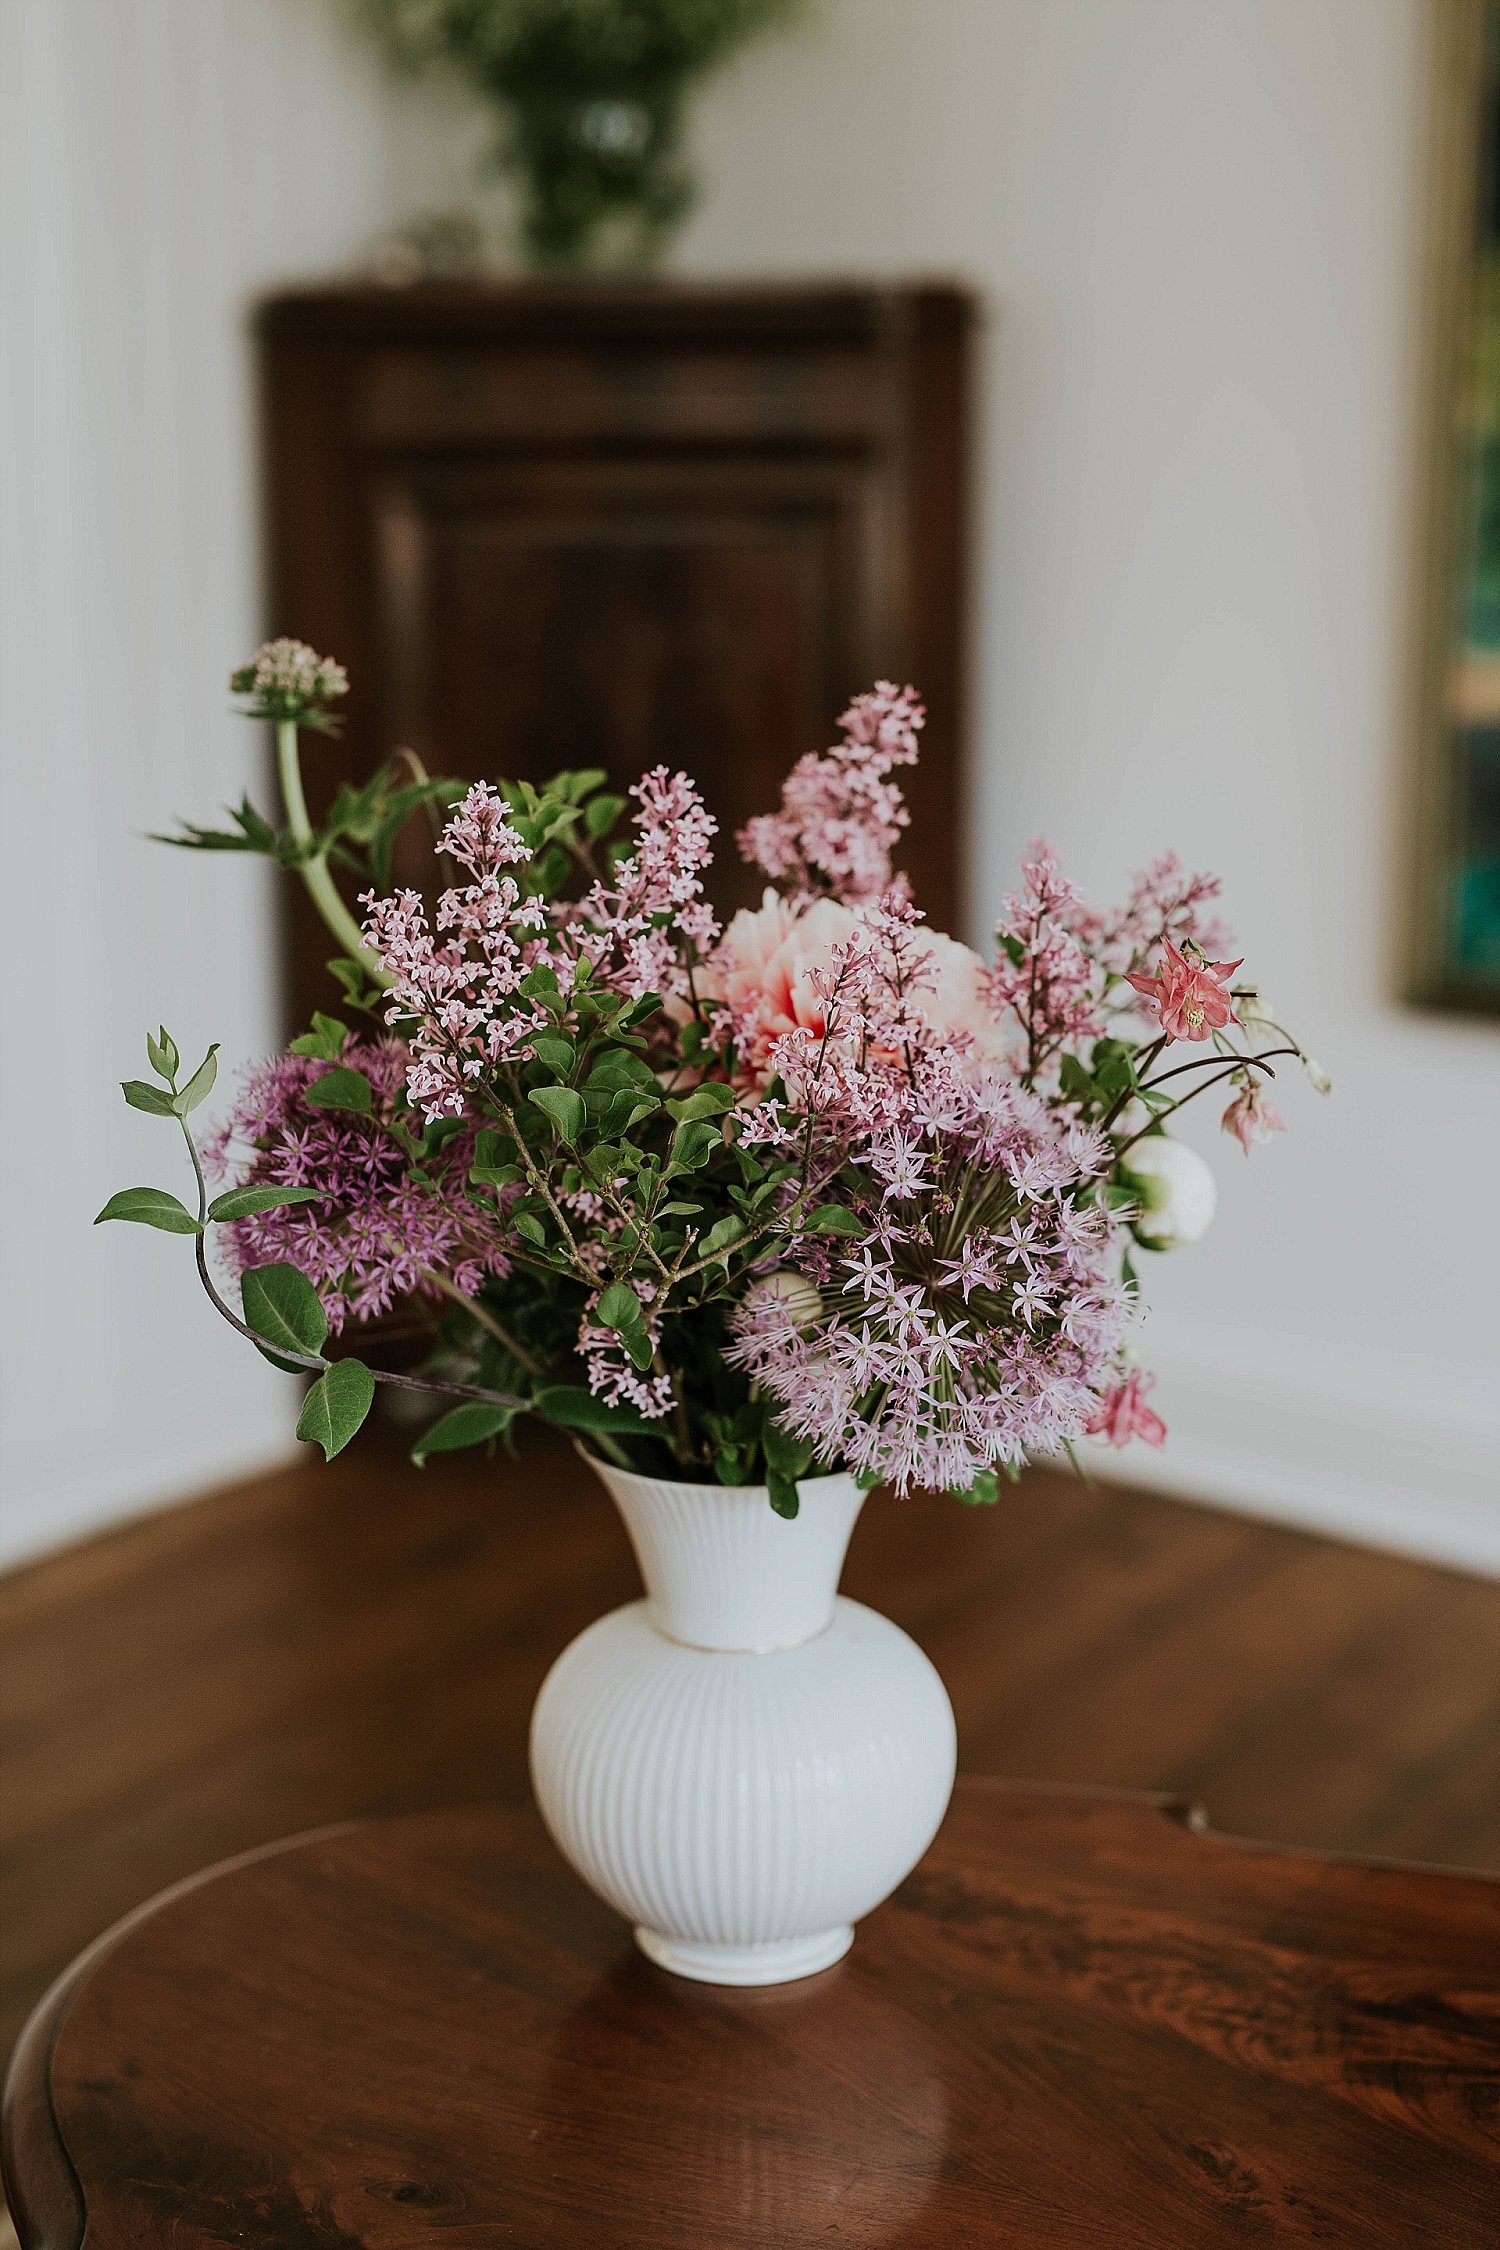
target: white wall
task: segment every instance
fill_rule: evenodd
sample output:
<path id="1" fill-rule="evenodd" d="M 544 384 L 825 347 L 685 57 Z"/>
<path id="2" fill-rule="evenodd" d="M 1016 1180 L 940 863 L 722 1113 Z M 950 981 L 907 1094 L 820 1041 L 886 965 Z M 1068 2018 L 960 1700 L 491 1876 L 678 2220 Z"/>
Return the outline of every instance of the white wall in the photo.
<path id="1" fill-rule="evenodd" d="M 1400 830 L 1429 0 L 827 0 L 811 34 L 761 51 L 704 103 L 699 140 L 712 189 L 686 243 L 695 270 L 952 271 L 978 282 L 990 306 L 976 655 L 975 923 L 987 925 L 1027 837 L 1048 832 L 1085 886 L 1107 897 L 1164 843 L 1219 871 L 1249 962 L 1338 1081 L 1331 1103 L 1287 1085 L 1288 1135 L 1246 1161 L 1207 1123 L 1223 1197 L 1217 1228 L 1195 1251 L 1151 1262 L 1149 1346 L 1173 1438 L 1161 1459 L 1133 1447 L 1120 1472 L 1399 1546 L 1500 1570 L 1500 1045 L 1492 1028 L 1411 1013 L 1394 1003 L 1393 935 L 1405 847 Z"/>
<path id="2" fill-rule="evenodd" d="M 1130 1474 L 1470 1563 L 1500 1567 L 1495 1386 L 1500 1073 L 1492 1031 L 1404 1012 L 1388 998 L 1398 826 L 1426 0 L 826 0 L 811 32 L 761 49 L 702 103 L 700 143 L 711 188 L 683 259 L 695 271 L 960 272 L 991 302 L 976 649 L 975 921 L 987 921 L 1026 837 L 1043 828 L 1101 893 L 1165 842 L 1220 869 L 1252 962 L 1339 1079 L 1334 1103 L 1287 1088 L 1291 1135 L 1247 1163 L 1221 1141 L 1222 1217 L 1207 1244 L 1151 1271 L 1169 1453 L 1124 1456 Z M 163 1015 L 186 1046 L 222 1036 L 228 1064 L 270 1038 L 265 894 L 252 869 L 167 855 L 137 833 L 237 793 L 254 747 L 221 683 L 259 628 L 244 305 L 261 286 L 342 261 L 393 216 L 452 194 L 474 142 L 458 111 L 388 89 L 321 0 L 3 0 L 0 325 L 4 662 L 5 1458 L 0 1557 L 23 1553 L 266 1457 L 286 1443 L 287 1389 L 214 1323 L 191 1289 L 182 1241 L 86 1223 L 115 1186 L 176 1177 L 167 1129 L 121 1109 L 112 1081 L 141 1069 L 140 1034 Z"/>
<path id="3" fill-rule="evenodd" d="M 144 1073 L 143 1032 L 163 1017 L 193 1056 L 217 1036 L 230 1064 L 263 1051 L 273 1035 L 267 893 L 259 868 L 168 853 L 141 837 L 179 812 L 205 817 L 258 774 L 259 740 L 227 711 L 226 672 L 256 645 L 260 628 L 247 304 L 266 285 L 345 262 L 380 227 L 444 188 L 450 138 L 441 110 L 393 97 L 368 53 L 321 0 L 0 0 L 0 540 L 3 978 L 4 1298 L 0 1562 L 266 1459 L 290 1444 L 290 1386 L 224 1330 L 194 1288 L 189 1243 L 124 1225 L 92 1231 L 90 1218 L 116 1187 L 151 1181 L 186 1191 L 169 1127 L 124 1110 L 115 1081 Z"/>

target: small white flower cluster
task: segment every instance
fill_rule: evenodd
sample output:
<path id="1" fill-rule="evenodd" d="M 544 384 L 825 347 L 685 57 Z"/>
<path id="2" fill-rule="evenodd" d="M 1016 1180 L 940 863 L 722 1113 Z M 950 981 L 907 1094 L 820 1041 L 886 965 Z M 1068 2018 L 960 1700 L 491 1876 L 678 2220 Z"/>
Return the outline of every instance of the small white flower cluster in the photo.
<path id="1" fill-rule="evenodd" d="M 345 668 L 333 659 L 318 655 L 310 646 L 294 638 L 282 637 L 264 643 L 253 658 L 230 675 L 231 692 L 250 697 L 252 714 L 280 721 L 298 720 L 313 712 L 322 712 L 328 703 L 348 693 L 348 677 Z"/>

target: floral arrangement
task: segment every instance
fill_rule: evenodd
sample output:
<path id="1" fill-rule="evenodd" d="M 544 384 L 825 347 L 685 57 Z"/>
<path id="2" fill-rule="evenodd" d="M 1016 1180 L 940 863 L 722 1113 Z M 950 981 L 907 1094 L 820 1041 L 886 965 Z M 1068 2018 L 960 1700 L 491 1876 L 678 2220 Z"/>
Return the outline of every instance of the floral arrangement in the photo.
<path id="1" fill-rule="evenodd" d="M 532 265 L 543 269 L 652 264 L 693 205 L 697 186 L 683 149 L 687 92 L 751 40 L 797 16 L 803 0 L 353 0 L 353 5 L 399 67 L 416 74 L 436 65 L 458 73 L 502 116 L 494 164 L 519 185 L 522 244 Z"/>
<path id="2" fill-rule="evenodd" d="M 184 1083 L 166 1030 L 146 1043 L 155 1079 L 125 1085 L 127 1102 L 179 1122 L 198 1183 L 196 1210 L 160 1189 L 129 1189 L 100 1213 L 194 1236 L 200 1278 L 219 1311 L 279 1365 L 314 1375 L 298 1429 L 333 1455 L 362 1423 L 379 1382 L 427 1389 L 453 1401 L 417 1442 L 416 1457 L 496 1439 L 530 1411 L 618 1463 L 679 1479 L 766 1484 L 779 1512 L 795 1513 L 799 1476 L 832 1470 L 989 1501 L 1030 1455 L 1165 1437 L 1130 1341 L 1139 1290 L 1136 1254 L 1194 1240 L 1213 1212 L 1212 1172 L 1167 1129 L 1185 1102 L 1211 1090 L 1227 1098 L 1222 1124 L 1245 1150 L 1283 1126 L 1266 1092 L 1282 1058 L 1328 1082 L 1278 1022 L 1211 917 L 1218 883 L 1161 858 L 1110 915 L 1088 909 L 1046 845 L 1034 845 L 1000 914 L 994 964 L 925 924 L 891 858 L 908 818 L 896 774 L 916 759 L 924 712 L 913 691 L 883 681 L 844 712 L 837 745 L 794 766 L 777 809 L 749 823 L 738 845 L 769 880 L 762 905 L 721 925 L 704 892 L 716 828 L 691 780 L 658 767 L 621 798 L 597 771 L 560 773 L 543 788 L 433 780 L 408 759 L 337 795 L 321 830 L 309 822 L 300 775 L 301 733 L 334 727 L 345 674 L 298 642 L 271 642 L 231 683 L 277 730 L 285 825 L 242 805 L 230 830 L 189 829 L 173 840 L 194 848 L 263 851 L 299 873 L 346 951 L 331 964 L 348 1002 L 246 1076 L 227 1121 L 200 1148 L 188 1120 L 214 1085 L 215 1050 Z M 343 1352 L 362 1322 L 416 1304 L 433 1324 L 433 1355 L 418 1373 L 392 1373 Z M 424 805 L 442 822 L 434 847 L 448 879 L 435 903 L 389 882 L 393 836 Z M 332 876 L 337 866 L 364 884 L 357 923 Z"/>

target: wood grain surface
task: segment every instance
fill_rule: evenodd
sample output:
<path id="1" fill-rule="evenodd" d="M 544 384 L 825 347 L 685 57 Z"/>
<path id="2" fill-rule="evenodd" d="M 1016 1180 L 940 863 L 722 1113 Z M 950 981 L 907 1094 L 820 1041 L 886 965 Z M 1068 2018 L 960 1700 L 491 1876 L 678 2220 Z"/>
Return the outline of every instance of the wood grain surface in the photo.
<path id="1" fill-rule="evenodd" d="M 361 1826 L 269 1851 L 180 1889 L 99 1948 L 19 2055 L 7 2098 L 8 2174 L 23 2250 L 97 2250 L 170 2243 L 177 2250 L 416 2250 L 457 2243 L 604 2250 L 788 2250 L 806 2244 L 1184 2250 L 1250 2242 L 1491 2250 L 1500 2206 L 1500 1883 L 1245 1846 L 1204 1834 L 1150 1800 L 966 1782 L 930 1856 L 833 1971 L 776 1992 L 731 1993 L 679 1983 L 638 1958 L 623 1925 L 566 1871 L 529 1812 L 474 1809 Z"/>
<path id="2" fill-rule="evenodd" d="M 49 1983 L 99 1931 L 155 1892 L 216 1860 L 295 1831 L 354 1816 L 525 1795 L 529 1706 L 552 1658 L 589 1620 L 640 1590 L 624 1534 L 599 1485 L 564 1445 L 529 1443 L 518 1462 L 455 1459 L 419 1473 L 378 1433 L 327 1468 L 311 1462 L 147 1519 L 0 1581 L 0 2054 Z M 965 1771 L 1166 1791 L 1203 1800 L 1219 1828 L 1294 1843 L 1500 1870 L 1500 1586 L 1178 1502 L 1033 1471 L 993 1511 L 873 1494 L 856 1529 L 844 1585 L 852 1595 L 891 1615 L 931 1653 L 954 1699 Z"/>

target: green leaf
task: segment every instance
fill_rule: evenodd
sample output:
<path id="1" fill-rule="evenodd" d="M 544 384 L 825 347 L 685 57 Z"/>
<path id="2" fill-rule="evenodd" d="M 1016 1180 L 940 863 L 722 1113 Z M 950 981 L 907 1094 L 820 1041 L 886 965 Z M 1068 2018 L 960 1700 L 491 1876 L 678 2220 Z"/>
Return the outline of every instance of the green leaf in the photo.
<path id="1" fill-rule="evenodd" d="M 284 1352 L 317 1356 L 328 1332 L 328 1322 L 316 1291 L 300 1270 L 288 1263 L 275 1263 L 245 1270 L 240 1280 L 244 1319 L 260 1339 Z"/>
<path id="2" fill-rule="evenodd" d="M 764 1426 L 763 1441 L 768 1458 L 788 1473 L 799 1477 L 805 1473 L 812 1460 L 813 1449 L 807 1441 L 794 1437 L 775 1417 L 768 1417 Z"/>
<path id="3" fill-rule="evenodd" d="M 255 1186 L 251 1185 L 230 1190 L 216 1198 L 209 1206 L 208 1217 L 215 1222 L 227 1222 L 243 1218 L 272 1208 L 321 1200 L 321 1191 L 307 1186 Z"/>
<path id="4" fill-rule="evenodd" d="M 353 957 L 335 957 L 327 962 L 326 967 L 343 989 L 351 1004 L 360 1004 L 367 987 L 367 976 L 365 964 Z"/>
<path id="5" fill-rule="evenodd" d="M 230 816 L 236 823 L 236 831 L 210 829 L 184 822 L 181 833 L 174 835 L 154 835 L 151 839 L 183 848 L 264 853 L 269 856 L 279 856 L 281 840 L 276 832 L 250 804 L 246 796 L 238 809 L 230 808 Z"/>
<path id="6" fill-rule="evenodd" d="M 218 1043 L 214 1042 L 210 1047 L 203 1061 L 184 1087 L 173 1097 L 171 1105 L 172 1113 L 180 1117 L 186 1117 L 206 1099 L 212 1090 L 216 1079 Z"/>
<path id="7" fill-rule="evenodd" d="M 305 1090 L 303 1098 L 309 1105 L 364 1115 L 372 1114 L 373 1099 L 370 1081 L 359 1071 L 343 1066 L 337 1066 L 324 1073 Z"/>
<path id="8" fill-rule="evenodd" d="M 340 1020 L 321 1012 L 315 1012 L 312 1021 L 313 1029 L 290 1042 L 290 1051 L 300 1056 L 336 1062 L 342 1053 L 349 1035 L 347 1026 Z"/>
<path id="9" fill-rule="evenodd" d="M 597 1121 L 597 1129 L 604 1138 L 614 1139 L 627 1132 L 642 1119 L 661 1107 L 660 1099 L 632 1088 L 620 1088 L 610 1098 L 607 1106 Z"/>
<path id="10" fill-rule="evenodd" d="M 692 1170 L 700 1168 L 713 1150 L 722 1145 L 722 1136 L 718 1125 L 705 1121 L 695 1120 L 680 1124 L 674 1133 L 669 1152 L 670 1165 L 681 1169 Z"/>
<path id="11" fill-rule="evenodd" d="M 375 1380 L 370 1370 L 356 1358 L 344 1358 L 331 1364 L 309 1389 L 296 1428 L 297 1438 L 319 1444 L 328 1460 L 346 1446 L 366 1419 L 375 1395 Z"/>
<path id="12" fill-rule="evenodd" d="M 958 1496 L 965 1504 L 973 1506 L 985 1506 L 997 1504 L 998 1498 L 998 1478 L 993 1470 L 979 1472 L 969 1489 L 960 1492 Z"/>
<path id="13" fill-rule="evenodd" d="M 420 1467 L 432 1453 L 461 1449 L 483 1443 L 505 1431 L 514 1419 L 516 1409 L 484 1401 L 463 1402 L 445 1414 L 422 1435 L 412 1449 L 411 1458 Z"/>
<path id="14" fill-rule="evenodd" d="M 815 1209 L 803 1224 L 806 1232 L 834 1233 L 847 1236 L 860 1236 L 867 1232 L 866 1223 L 846 1207 L 827 1203 Z"/>
<path id="15" fill-rule="evenodd" d="M 136 1080 L 121 1083 L 124 1098 L 131 1107 L 153 1115 L 171 1117 L 175 1115 L 173 1097 L 147 1082 Z"/>
<path id="16" fill-rule="evenodd" d="M 147 1035 L 146 1044 L 149 1062 L 158 1075 L 170 1084 L 175 1077 L 180 1061 L 179 1051 L 163 1025 L 157 1038 Z"/>
<path id="17" fill-rule="evenodd" d="M 693 1121 L 721 1115 L 735 1106 L 735 1097 L 732 1089 L 716 1082 L 708 1082 L 701 1085 L 685 1098 L 668 1102 L 666 1106 L 670 1115 L 679 1123 Z"/>
<path id="18" fill-rule="evenodd" d="M 597 1053 L 592 1063 L 586 1083 L 589 1089 L 604 1089 L 635 1088 L 655 1095 L 658 1083 L 648 1065 L 630 1048 L 612 1045 Z"/>
<path id="19" fill-rule="evenodd" d="M 654 1349 L 644 1325 L 620 1331 L 620 1340 L 627 1354 L 637 1369 L 644 1372 L 652 1368 L 654 1360 Z"/>
<path id="20" fill-rule="evenodd" d="M 724 1253 L 746 1233 L 745 1222 L 733 1213 L 718 1220 L 696 1246 L 697 1253 L 702 1256 L 711 1257 Z"/>
<path id="21" fill-rule="evenodd" d="M 1020 937 L 1012 933 L 1002 934 L 999 941 L 1013 967 L 1019 968 L 1026 959 L 1026 946 Z"/>
<path id="22" fill-rule="evenodd" d="M 175 1196 L 158 1188 L 142 1187 L 119 1192 L 111 1198 L 97 1216 L 94 1225 L 113 1219 L 145 1224 L 170 1233 L 196 1236 L 202 1231 L 197 1220 Z"/>
<path id="23" fill-rule="evenodd" d="M 800 1496 L 796 1482 L 767 1465 L 767 1489 L 771 1509 L 784 1519 L 791 1520 L 797 1517 L 800 1507 Z"/>
<path id="24" fill-rule="evenodd" d="M 563 1428 L 648 1436 L 661 1434 L 659 1428 L 628 1406 L 607 1404 L 583 1386 L 547 1386 L 532 1399 L 533 1410 L 546 1421 Z"/>
<path id="25" fill-rule="evenodd" d="M 604 1291 L 595 1312 L 595 1317 L 601 1325 L 617 1331 L 635 1327 L 643 1321 L 643 1309 L 640 1299 L 628 1283 L 618 1280 Z"/>
<path id="26" fill-rule="evenodd" d="M 547 1240 L 545 1230 L 541 1222 L 534 1214 L 524 1212 L 516 1215 L 513 1221 L 514 1229 L 524 1239 L 538 1248 L 545 1248 Z"/>
<path id="27" fill-rule="evenodd" d="M 556 844 L 550 844 L 531 861 L 526 871 L 529 888 L 547 898 L 553 897 L 570 874 L 573 864 L 566 851 Z"/>
<path id="28" fill-rule="evenodd" d="M 571 1088 L 545 1087 L 529 1091 L 528 1101 L 546 1113 L 560 1137 L 571 1144 L 576 1141 L 586 1121 L 586 1111 L 582 1096 Z"/>
<path id="29" fill-rule="evenodd" d="M 602 794 L 593 798 L 585 807 L 584 824 L 588 839 L 596 842 L 611 831 L 626 808 L 627 799 L 613 794 Z"/>
<path id="30" fill-rule="evenodd" d="M 1065 1053 L 1061 1060 L 1059 1077 L 1060 1089 L 1068 1099 L 1081 1102 L 1096 1102 L 1104 1099 L 1103 1091 L 1091 1073 L 1075 1054 Z"/>
<path id="31" fill-rule="evenodd" d="M 536 1037 L 532 1044 L 535 1059 L 559 1076 L 565 1077 L 571 1073 L 576 1059 L 575 1051 L 570 1041 L 560 1036 L 544 1036 Z"/>

